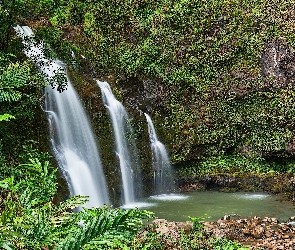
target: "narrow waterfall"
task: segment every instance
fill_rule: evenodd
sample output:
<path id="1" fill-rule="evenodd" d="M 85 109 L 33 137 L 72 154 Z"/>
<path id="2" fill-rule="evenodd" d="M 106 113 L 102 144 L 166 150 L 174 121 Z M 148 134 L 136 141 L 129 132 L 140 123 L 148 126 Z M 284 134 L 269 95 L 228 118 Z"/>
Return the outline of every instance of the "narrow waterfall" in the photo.
<path id="1" fill-rule="evenodd" d="M 152 154 L 152 164 L 154 171 L 154 185 L 155 193 L 157 194 L 161 194 L 166 193 L 172 190 L 173 190 L 173 176 L 171 166 L 169 159 L 168 154 L 164 145 L 164 144 L 159 141 L 152 121 L 149 115 L 145 113 L 145 115 L 148 125 L 148 129 Z"/>
<path id="2" fill-rule="evenodd" d="M 85 205 L 89 208 L 103 205 L 109 203 L 107 187 L 94 135 L 87 116 L 75 91 L 66 73 L 66 69 L 62 62 L 58 60 L 49 60 L 44 54 L 42 44 L 36 44 L 33 39 L 34 35 L 31 29 L 26 26 L 21 27 L 17 26 L 15 29 L 18 35 L 22 38 L 25 48 L 24 52 L 35 64 L 48 80 L 54 78 L 57 74 L 61 74 L 67 80 L 67 90 L 60 93 L 49 86 L 45 88 L 45 111 L 47 114 L 50 130 L 50 139 L 53 151 L 62 172 L 67 180 L 71 196 L 78 195 L 85 195 L 90 196 L 90 201 Z"/>
<path id="3" fill-rule="evenodd" d="M 130 141 L 133 145 L 131 136 L 132 132 L 129 122 L 128 114 L 126 110 L 122 104 L 115 98 L 109 85 L 107 82 L 103 82 L 97 81 L 102 93 L 103 102 L 108 111 L 112 123 L 115 140 L 116 154 L 119 160 L 120 167 L 122 178 L 122 182 L 124 198 L 124 205 L 131 204 L 135 202 L 134 188 L 134 183 L 133 168 L 134 163 L 130 153 Z"/>

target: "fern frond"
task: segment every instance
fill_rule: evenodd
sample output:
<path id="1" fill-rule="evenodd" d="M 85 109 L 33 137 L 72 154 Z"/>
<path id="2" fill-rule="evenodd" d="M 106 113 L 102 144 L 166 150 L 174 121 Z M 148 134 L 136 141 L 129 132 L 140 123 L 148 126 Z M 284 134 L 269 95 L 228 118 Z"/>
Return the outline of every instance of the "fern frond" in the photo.
<path id="1" fill-rule="evenodd" d="M 5 89 L 0 87 L 0 102 L 14 102 L 20 100 L 22 96 L 21 92 L 18 91 L 11 88 L 9 89 Z"/>
<path id="2" fill-rule="evenodd" d="M 0 121 L 9 121 L 11 119 L 15 119 L 15 117 L 9 114 L 2 114 L 4 115 L 0 115 Z"/>
<path id="3" fill-rule="evenodd" d="M 9 64 L 4 67 L 0 67 L 0 102 L 12 102 L 19 101 L 22 97 L 22 90 L 24 86 L 29 85 L 33 85 L 38 82 L 40 83 L 41 78 L 37 75 L 32 73 L 32 64 L 27 61 L 22 64 L 9 62 L 5 62 Z"/>
<path id="4" fill-rule="evenodd" d="M 1 71 L 0 79 L 2 87 L 18 88 L 23 86 L 27 83 L 30 78 L 32 73 L 31 70 L 31 66 L 27 63 L 23 63 L 25 64 L 21 65 L 18 63 L 10 63 L 6 69 L 2 72 Z"/>
<path id="5" fill-rule="evenodd" d="M 3 240 L 0 239 L 0 248 L 6 250 L 14 250 L 15 248 L 14 247 L 10 242 Z"/>
<path id="6" fill-rule="evenodd" d="M 17 239 L 25 238 L 24 237 L 24 236 L 18 233 L 14 232 L 12 232 L 9 228 L 5 227 L 0 227 L 0 249 L 10 250 L 14 250 L 15 249 L 14 245 L 14 241 Z"/>
<path id="7" fill-rule="evenodd" d="M 75 233 L 69 235 L 62 241 L 58 243 L 57 249 L 61 250 L 72 249 L 80 249 L 84 246 L 100 246 L 107 245 L 107 246 L 120 244 L 131 239 L 140 229 L 143 224 L 142 220 L 153 217 L 153 213 L 143 210 L 133 209 L 129 210 L 117 209 L 112 209 L 109 207 L 101 207 L 103 208 L 90 209 L 86 209 L 80 213 L 80 219 L 83 220 L 83 227 L 78 226 Z M 76 238 L 75 243 L 70 239 Z M 95 249 L 101 249 L 100 247 Z"/>
<path id="8" fill-rule="evenodd" d="M 59 215 L 60 215 L 67 211 L 67 210 L 76 208 L 83 205 L 89 201 L 89 196 L 83 196 L 77 195 L 79 196 L 74 196 L 63 202 L 58 206 L 57 207 L 54 213 L 56 216 Z"/>

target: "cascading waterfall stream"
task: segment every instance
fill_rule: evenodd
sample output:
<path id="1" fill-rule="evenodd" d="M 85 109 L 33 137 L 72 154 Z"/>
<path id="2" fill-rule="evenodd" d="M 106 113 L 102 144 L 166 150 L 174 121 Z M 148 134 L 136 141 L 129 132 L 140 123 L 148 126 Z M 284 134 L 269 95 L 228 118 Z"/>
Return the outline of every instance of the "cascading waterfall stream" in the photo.
<path id="1" fill-rule="evenodd" d="M 102 93 L 103 102 L 109 113 L 112 123 L 115 140 L 116 153 L 119 159 L 120 167 L 122 178 L 123 191 L 124 197 L 124 205 L 131 204 L 135 202 L 134 188 L 133 171 L 133 166 L 134 164 L 131 158 L 130 151 L 130 143 L 128 142 L 126 137 L 128 133 L 132 135 L 132 132 L 128 120 L 129 120 L 127 112 L 123 105 L 115 98 L 108 83 L 104 82 L 97 81 Z"/>
<path id="2" fill-rule="evenodd" d="M 145 115 L 148 125 L 148 129 L 152 154 L 152 163 L 154 170 L 154 185 L 155 193 L 157 194 L 161 194 L 166 193 L 172 190 L 173 188 L 173 176 L 168 154 L 164 144 L 159 141 L 152 121 L 149 115 L 145 113 Z"/>
<path id="3" fill-rule="evenodd" d="M 66 73 L 66 69 L 62 62 L 58 60 L 50 60 L 45 57 L 43 48 L 43 44 L 37 44 L 33 39 L 34 35 L 31 29 L 26 26 L 16 26 L 15 29 L 18 35 L 23 39 L 23 43 L 25 47 L 24 51 L 27 57 L 31 59 L 48 80 L 54 78 L 57 74 L 61 74 L 67 80 L 67 90 L 60 93 L 49 86 L 45 88 L 45 111 L 47 114 L 50 130 L 50 139 L 53 151 L 62 172 L 67 180 L 71 196 L 78 195 L 85 195 L 90 196 L 89 202 L 85 206 L 89 208 L 103 205 L 109 203 L 108 191 L 94 135 L 87 116 L 83 107 Z"/>

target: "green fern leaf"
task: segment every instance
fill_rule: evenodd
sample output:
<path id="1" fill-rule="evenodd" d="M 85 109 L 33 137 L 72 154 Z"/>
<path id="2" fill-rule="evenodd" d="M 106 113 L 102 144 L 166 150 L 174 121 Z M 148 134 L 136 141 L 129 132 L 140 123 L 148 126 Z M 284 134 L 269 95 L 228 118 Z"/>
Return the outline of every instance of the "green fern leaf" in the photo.
<path id="1" fill-rule="evenodd" d="M 4 115 L 0 115 L 0 121 L 9 121 L 11 119 L 15 119 L 15 117 L 9 114 L 2 114 Z"/>

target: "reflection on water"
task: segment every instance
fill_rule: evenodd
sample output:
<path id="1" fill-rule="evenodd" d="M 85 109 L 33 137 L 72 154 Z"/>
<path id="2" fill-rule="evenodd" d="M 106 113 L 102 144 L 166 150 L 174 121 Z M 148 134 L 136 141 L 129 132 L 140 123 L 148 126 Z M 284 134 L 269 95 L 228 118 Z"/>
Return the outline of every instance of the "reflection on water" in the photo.
<path id="1" fill-rule="evenodd" d="M 213 191 L 207 191 L 203 192 L 195 192 L 183 194 L 176 194 L 153 196 L 141 201 L 145 204 L 144 208 L 154 212 L 157 217 L 166 219 L 172 221 L 188 221 L 189 217 L 198 217 L 206 215 L 211 217 L 207 221 L 214 221 L 219 219 L 226 214 L 239 215 L 243 217 L 251 217 L 255 216 L 266 217 L 275 217 L 280 221 L 285 221 L 290 217 L 295 215 L 295 209 L 291 202 L 281 201 L 279 197 L 264 193 L 225 193 Z"/>
<path id="2" fill-rule="evenodd" d="M 236 199 L 249 199 L 251 200 L 258 199 L 262 200 L 271 196 L 270 194 L 264 194 L 248 193 L 238 193 L 234 195 L 238 198 Z"/>

